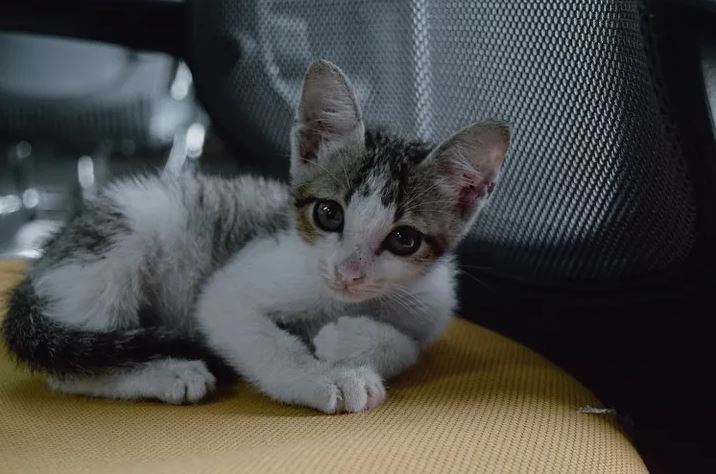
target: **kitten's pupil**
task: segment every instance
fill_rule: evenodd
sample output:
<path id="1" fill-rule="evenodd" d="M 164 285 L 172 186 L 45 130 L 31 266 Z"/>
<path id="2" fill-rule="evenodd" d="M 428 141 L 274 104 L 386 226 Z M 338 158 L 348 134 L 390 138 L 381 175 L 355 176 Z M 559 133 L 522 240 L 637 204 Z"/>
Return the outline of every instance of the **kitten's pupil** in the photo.
<path id="1" fill-rule="evenodd" d="M 422 234 L 415 229 L 409 226 L 400 226 L 392 231 L 387 237 L 384 245 L 387 250 L 396 255 L 401 256 L 407 256 L 416 252 L 419 248 L 422 242 Z"/>
<path id="2" fill-rule="evenodd" d="M 328 232 L 338 232 L 342 230 L 344 217 L 341 205 L 335 201 L 329 200 L 325 200 L 323 201 L 319 201 L 314 208 L 314 220 L 317 226 L 321 229 Z"/>

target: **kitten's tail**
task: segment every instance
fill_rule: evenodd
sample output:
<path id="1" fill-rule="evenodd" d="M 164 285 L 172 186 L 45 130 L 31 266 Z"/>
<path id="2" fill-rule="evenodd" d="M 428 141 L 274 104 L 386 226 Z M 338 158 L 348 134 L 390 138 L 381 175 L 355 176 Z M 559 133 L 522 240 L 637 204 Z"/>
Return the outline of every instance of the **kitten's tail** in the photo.
<path id="1" fill-rule="evenodd" d="M 30 280 L 26 279 L 10 292 L 6 317 L 2 324 L 1 332 L 8 349 L 15 358 L 32 369 L 55 375 L 89 375 L 105 372 L 109 369 L 127 368 L 153 360 L 168 357 L 205 361 L 214 374 L 225 379 L 230 371 L 228 365 L 206 348 L 201 340 L 195 340 L 179 332 L 166 327 L 153 327 L 101 332 L 74 328 L 47 317 L 44 313 L 46 303 L 36 293 Z"/>

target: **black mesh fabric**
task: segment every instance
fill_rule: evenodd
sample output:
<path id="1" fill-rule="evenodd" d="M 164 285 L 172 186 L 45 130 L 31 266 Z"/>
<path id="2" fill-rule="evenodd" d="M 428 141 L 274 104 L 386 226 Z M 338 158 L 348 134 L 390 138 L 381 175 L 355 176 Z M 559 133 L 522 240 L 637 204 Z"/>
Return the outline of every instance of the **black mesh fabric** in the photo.
<path id="1" fill-rule="evenodd" d="M 475 227 L 471 248 L 494 274 L 541 284 L 614 283 L 678 274 L 688 260 L 695 238 L 695 207 L 687 167 L 666 116 L 650 54 L 640 2 L 611 0 L 388 1 L 241 1 L 195 2 L 194 56 L 190 59 L 202 98 L 217 123 L 237 139 L 254 137 L 282 155 L 288 152 L 287 136 L 303 73 L 311 59 L 326 58 L 340 65 L 354 81 L 368 123 L 387 125 L 403 133 L 434 141 L 477 119 L 493 117 L 513 122 L 514 144 L 498 193 Z"/>

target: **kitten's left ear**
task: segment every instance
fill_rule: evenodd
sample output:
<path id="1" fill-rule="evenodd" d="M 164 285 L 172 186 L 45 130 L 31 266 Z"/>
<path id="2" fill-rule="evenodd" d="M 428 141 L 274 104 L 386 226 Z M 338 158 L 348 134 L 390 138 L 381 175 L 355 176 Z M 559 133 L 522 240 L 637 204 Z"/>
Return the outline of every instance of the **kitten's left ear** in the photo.
<path id="1" fill-rule="evenodd" d="M 426 160 L 426 164 L 432 164 L 440 178 L 440 187 L 453 203 L 454 209 L 460 217 L 468 221 L 475 216 L 481 205 L 492 193 L 508 150 L 510 141 L 510 129 L 506 123 L 497 121 L 485 121 L 472 124 L 455 133 L 436 148 Z"/>
<path id="2" fill-rule="evenodd" d="M 312 63 L 305 74 L 302 91 L 291 136 L 292 146 L 291 169 L 292 175 L 317 160 L 322 152 L 332 147 L 358 147 L 362 149 L 364 145 L 364 127 L 359 106 L 350 81 L 338 67 L 327 61 L 317 61 Z"/>

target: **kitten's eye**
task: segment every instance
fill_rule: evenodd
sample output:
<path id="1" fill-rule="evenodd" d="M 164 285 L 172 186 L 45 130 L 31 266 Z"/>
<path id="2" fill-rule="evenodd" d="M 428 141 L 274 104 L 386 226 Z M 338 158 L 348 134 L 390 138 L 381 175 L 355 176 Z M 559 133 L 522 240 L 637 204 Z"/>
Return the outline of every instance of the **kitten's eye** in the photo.
<path id="1" fill-rule="evenodd" d="M 388 250 L 392 253 L 398 256 L 407 256 L 416 252 L 420 247 L 423 238 L 421 233 L 413 227 L 405 226 L 400 226 L 395 229 L 389 234 L 384 243 L 384 248 Z"/>
<path id="2" fill-rule="evenodd" d="M 331 200 L 327 200 L 323 201 L 320 201 L 315 205 L 313 215 L 314 220 L 317 226 L 321 229 L 328 232 L 338 232 L 342 231 L 344 219 L 343 210 L 340 204 Z"/>

